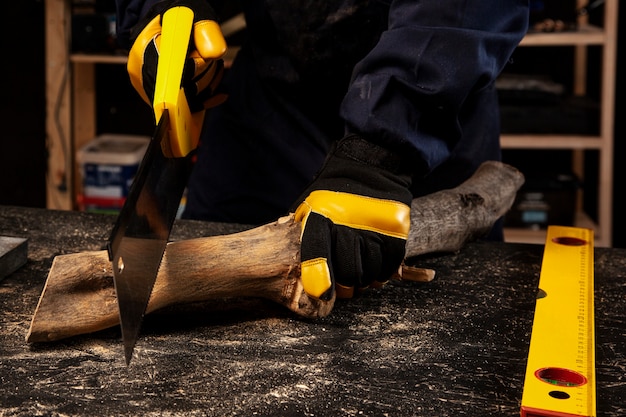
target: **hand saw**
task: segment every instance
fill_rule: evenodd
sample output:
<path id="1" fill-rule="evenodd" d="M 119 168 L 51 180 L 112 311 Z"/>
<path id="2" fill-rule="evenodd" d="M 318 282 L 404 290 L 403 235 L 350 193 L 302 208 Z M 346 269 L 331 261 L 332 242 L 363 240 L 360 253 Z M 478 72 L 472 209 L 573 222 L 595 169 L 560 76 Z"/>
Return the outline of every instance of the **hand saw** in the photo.
<path id="1" fill-rule="evenodd" d="M 182 76 L 193 24 L 194 11 L 185 7 L 176 7 L 166 11 L 162 18 L 162 28 L 153 107 L 157 126 L 108 241 L 108 251 L 113 271 L 126 361 L 129 365 L 138 336 L 140 327 L 169 237 L 192 166 L 192 156 L 197 145 L 204 112 L 191 114 L 181 84 Z"/>

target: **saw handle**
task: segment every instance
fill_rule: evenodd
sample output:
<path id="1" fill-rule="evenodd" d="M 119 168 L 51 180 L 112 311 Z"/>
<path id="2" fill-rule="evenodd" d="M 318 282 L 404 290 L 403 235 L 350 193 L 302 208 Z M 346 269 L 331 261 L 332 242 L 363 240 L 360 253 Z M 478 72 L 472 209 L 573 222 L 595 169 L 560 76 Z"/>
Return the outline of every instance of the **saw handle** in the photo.
<path id="1" fill-rule="evenodd" d="M 153 107 L 156 121 L 160 120 L 162 113 L 168 110 L 170 119 L 170 128 L 168 138 L 162 142 L 163 153 L 168 157 L 184 157 L 197 147 L 204 114 L 204 110 L 192 115 L 181 83 L 193 26 L 194 12 L 188 7 L 179 6 L 167 10 L 162 16 L 162 28 Z"/>

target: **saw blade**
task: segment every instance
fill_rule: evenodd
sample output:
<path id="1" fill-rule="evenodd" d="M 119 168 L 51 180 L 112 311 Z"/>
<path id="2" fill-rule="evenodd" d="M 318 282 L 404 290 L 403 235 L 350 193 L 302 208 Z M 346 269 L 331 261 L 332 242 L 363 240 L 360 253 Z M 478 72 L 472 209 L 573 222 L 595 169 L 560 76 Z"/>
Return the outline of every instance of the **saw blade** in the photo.
<path id="1" fill-rule="evenodd" d="M 186 7 L 179 6 L 167 10 L 163 15 L 159 59 L 157 69 L 153 108 L 158 125 L 137 173 L 127 199 L 114 228 L 108 245 L 114 276 L 126 362 L 130 363 L 139 332 L 141 322 L 145 313 L 169 237 L 193 164 L 192 160 L 198 140 L 199 129 L 194 122 L 181 84 L 194 17 L 193 11 Z M 201 127 L 203 114 L 196 118 Z"/>
<path id="2" fill-rule="evenodd" d="M 181 158 L 169 158 L 164 156 L 160 145 L 167 137 L 169 125 L 169 112 L 164 112 L 158 125 L 157 130 L 149 145 L 128 197 L 115 225 L 108 244 L 109 256 L 113 266 L 114 279 L 120 314 L 120 320 L 126 361 L 129 365 L 139 332 L 141 322 L 145 312 L 158 271 L 192 166 L 192 154 Z"/>

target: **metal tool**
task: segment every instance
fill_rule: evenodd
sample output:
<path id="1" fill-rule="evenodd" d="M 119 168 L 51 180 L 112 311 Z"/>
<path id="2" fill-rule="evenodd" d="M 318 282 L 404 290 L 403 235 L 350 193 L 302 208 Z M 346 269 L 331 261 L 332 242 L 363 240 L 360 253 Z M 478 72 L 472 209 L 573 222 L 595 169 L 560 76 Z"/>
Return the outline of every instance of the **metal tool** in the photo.
<path id="1" fill-rule="evenodd" d="M 539 290 L 534 317 L 521 406 L 521 417 L 538 417 L 577 416 L 592 417 L 596 415 L 595 342 L 594 331 L 594 273 L 593 254 L 594 238 L 592 229 L 558 226 L 549 226 L 547 233 L 539 283 Z"/>
<path id="2" fill-rule="evenodd" d="M 163 16 L 161 38 L 153 107 L 158 124 L 134 180 L 125 203 L 118 217 L 108 243 L 108 252 L 113 268 L 126 363 L 130 363 L 140 327 L 169 237 L 192 166 L 192 156 L 198 142 L 200 128 L 194 125 L 181 83 L 184 65 L 193 24 L 193 11 L 185 7 L 176 7 L 168 10 Z"/>

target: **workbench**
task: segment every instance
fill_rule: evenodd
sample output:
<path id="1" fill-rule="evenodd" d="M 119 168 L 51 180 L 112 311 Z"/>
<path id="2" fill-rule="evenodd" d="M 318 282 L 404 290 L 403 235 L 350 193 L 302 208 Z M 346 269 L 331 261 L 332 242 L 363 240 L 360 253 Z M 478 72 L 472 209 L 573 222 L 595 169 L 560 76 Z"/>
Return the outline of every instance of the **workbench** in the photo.
<path id="1" fill-rule="evenodd" d="M 0 235 L 28 238 L 28 262 L 0 283 L 0 416 L 178 416 L 478 416 L 518 416 L 543 250 L 543 245 L 488 242 L 471 242 L 457 253 L 431 255 L 412 260 L 416 265 L 436 270 L 435 280 L 425 283 L 394 281 L 381 289 L 368 291 L 350 301 L 339 301 L 329 316 L 314 321 L 299 318 L 285 308 L 261 299 L 235 299 L 166 308 L 145 317 L 132 362 L 126 367 L 119 327 L 46 344 L 27 344 L 24 339 L 55 255 L 103 249 L 115 219 L 109 215 L 0 206 Z M 626 416 L 626 250 L 595 248 L 597 407 L 599 416 Z M 235 232 L 246 226 L 177 220 L 171 238 L 175 240 Z"/>

